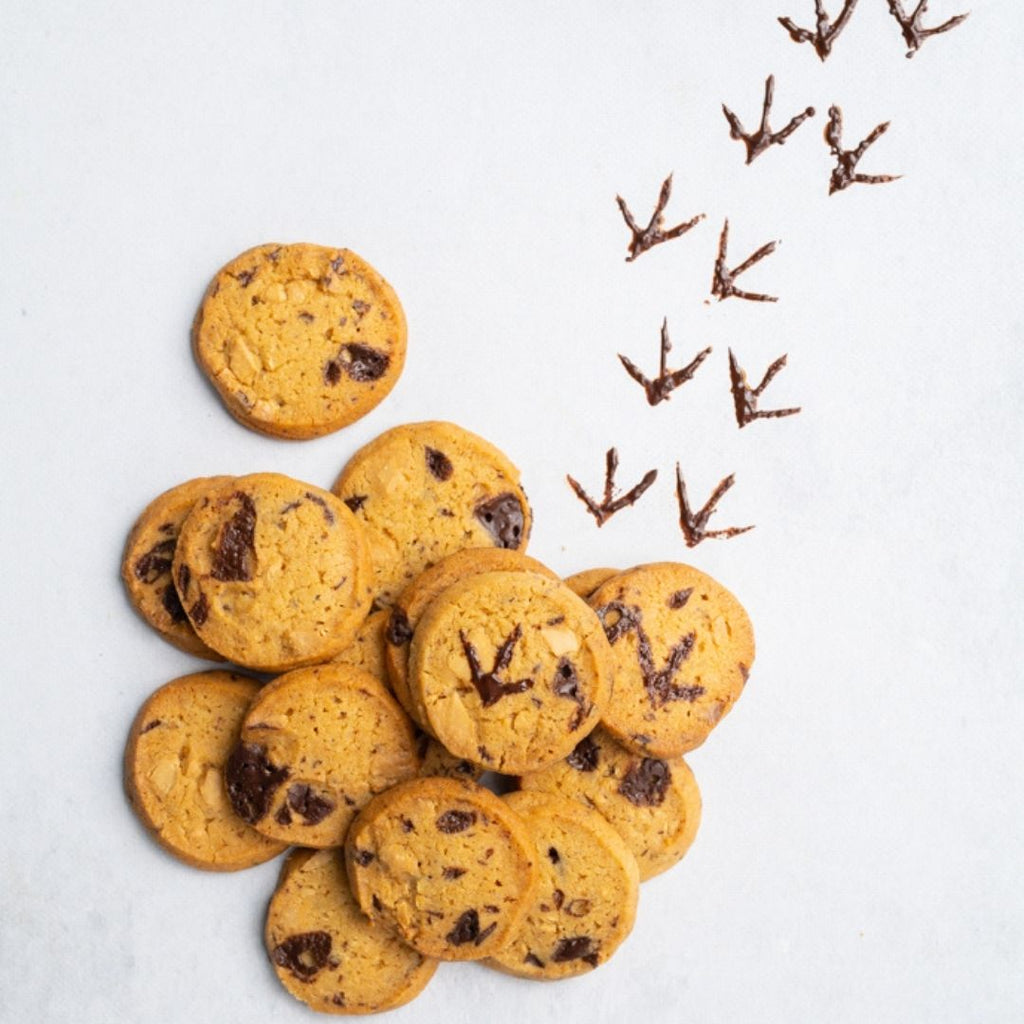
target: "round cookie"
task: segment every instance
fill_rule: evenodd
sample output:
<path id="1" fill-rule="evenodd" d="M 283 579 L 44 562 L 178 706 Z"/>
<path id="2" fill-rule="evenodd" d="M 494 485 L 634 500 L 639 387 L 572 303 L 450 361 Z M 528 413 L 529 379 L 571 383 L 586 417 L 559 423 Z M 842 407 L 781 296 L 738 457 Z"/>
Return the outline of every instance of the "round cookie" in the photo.
<path id="1" fill-rule="evenodd" d="M 409 662 L 409 681 L 414 703 L 423 708 L 429 731 L 456 757 L 466 758 L 491 770 L 513 775 L 532 770 L 566 756 L 583 736 L 595 727 L 609 699 L 611 687 L 607 641 L 596 614 L 560 581 L 525 572 L 491 572 L 474 575 L 450 586 L 426 608 L 412 639 Z"/>
<path id="2" fill-rule="evenodd" d="M 601 585 L 621 571 L 617 569 L 603 568 L 592 568 L 594 569 L 583 570 L 564 579 L 564 583 L 576 594 L 585 600 Z"/>
<path id="3" fill-rule="evenodd" d="M 326 660 L 346 646 L 369 610 L 371 569 L 365 536 L 349 509 L 333 494 L 279 474 L 263 473 L 235 478 L 204 494 L 182 525 L 172 568 L 181 603 L 201 640 L 233 662 L 270 673 Z"/>
<path id="4" fill-rule="evenodd" d="M 433 421 L 405 425 L 389 430 L 359 450 L 344 467 L 332 490 L 353 510 L 368 532 L 375 573 L 374 594 L 379 605 L 389 605 L 412 579 L 432 564 L 460 549 L 496 547 L 525 551 L 533 517 L 515 466 L 494 445 L 451 423 Z"/>
<path id="5" fill-rule="evenodd" d="M 659 758 L 673 758 L 699 746 L 741 694 L 755 653 L 753 631 L 748 616 L 734 596 L 712 578 L 685 564 L 656 563 L 640 566 L 612 577 L 592 594 L 589 601 L 603 622 L 611 647 L 615 681 L 615 700 L 605 713 L 601 723 L 627 746 Z"/>
<path id="6" fill-rule="evenodd" d="M 404 366 L 407 331 L 405 317 L 395 291 L 367 262 L 349 250 L 306 244 L 267 244 L 245 251 L 220 270 L 209 286 L 193 325 L 192 342 L 197 362 L 214 385 L 231 414 L 249 428 L 272 436 L 299 439 L 321 436 L 352 423 L 373 409 L 393 388 Z"/>
<path id="7" fill-rule="evenodd" d="M 384 929 L 374 927 L 361 912 L 350 891 L 343 859 L 334 851 L 298 850 L 293 851 L 284 863 L 275 893 L 270 900 L 264 932 L 265 946 L 279 981 L 294 997 L 318 1012 L 341 1014 L 365 1014 L 391 1009 L 408 1003 L 422 991 L 436 971 L 437 961 L 423 956 Z"/>
<path id="8" fill-rule="evenodd" d="M 408 682 L 408 665 L 410 641 L 424 611 L 438 596 L 455 583 L 476 574 L 492 571 L 528 571 L 555 579 L 556 575 L 541 563 L 517 551 L 498 548 L 483 549 L 467 549 L 453 553 L 422 572 L 405 588 L 392 606 L 384 635 L 387 672 L 392 691 L 410 716 L 422 727 L 426 727 L 425 710 L 414 702 Z"/>
<path id="9" fill-rule="evenodd" d="M 638 755 L 619 743 L 600 727 L 580 742 L 568 757 L 545 769 L 520 776 L 519 784 L 523 791 L 556 794 L 573 799 L 599 812 L 625 841 L 637 860 L 641 882 L 668 869 L 684 856 L 696 836 L 701 816 L 701 798 L 693 773 L 682 757 L 666 761 Z"/>
<path id="10" fill-rule="evenodd" d="M 227 763 L 227 792 L 239 816 L 270 838 L 314 848 L 341 845 L 353 817 L 378 793 L 417 774 L 419 767 L 414 728 L 382 685 L 371 675 L 349 666 L 332 664 L 292 671 L 267 685 L 250 707 L 242 725 L 240 739 Z"/>
<path id="11" fill-rule="evenodd" d="M 551 794 L 521 791 L 505 795 L 506 803 L 521 816 L 531 830 L 539 852 L 540 878 L 537 893 L 524 921 L 508 945 L 486 963 L 521 977 L 552 980 L 582 974 L 607 961 L 629 934 L 635 921 L 639 889 L 639 874 L 636 859 L 616 830 L 597 812 L 576 801 Z"/>
<path id="12" fill-rule="evenodd" d="M 226 475 L 189 480 L 166 491 L 153 500 L 142 512 L 131 529 L 124 550 L 121 573 L 130 601 L 137 612 L 166 640 L 187 653 L 210 660 L 221 661 L 222 657 L 200 640 L 188 619 L 173 583 L 171 570 L 177 540 L 182 524 L 197 499 L 211 489 L 229 480 Z"/>
<path id="13" fill-rule="evenodd" d="M 226 671 L 207 671 L 180 677 L 162 686 L 143 704 L 133 723 L 126 747 L 124 763 L 125 787 L 132 807 L 157 841 L 174 856 L 195 867 L 221 871 L 239 870 L 267 861 L 284 851 L 286 844 L 267 838 L 244 822 L 231 808 L 224 784 L 225 767 L 247 709 L 261 687 L 258 681 Z"/>
<path id="14" fill-rule="evenodd" d="M 495 954 L 511 939 L 532 901 L 537 881 L 537 851 L 525 823 L 498 797 L 474 783 L 445 778 L 424 778 L 397 786 L 373 800 L 352 824 L 345 847 L 345 857 L 353 892 L 363 912 L 376 924 L 386 926 L 425 955 L 450 960 L 477 960 Z"/>

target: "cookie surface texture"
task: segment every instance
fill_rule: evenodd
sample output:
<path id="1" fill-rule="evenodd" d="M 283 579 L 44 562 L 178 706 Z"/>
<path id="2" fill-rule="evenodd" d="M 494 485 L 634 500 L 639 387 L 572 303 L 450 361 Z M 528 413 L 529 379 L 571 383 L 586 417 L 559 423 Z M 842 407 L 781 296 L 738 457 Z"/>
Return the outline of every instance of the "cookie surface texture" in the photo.
<path id="1" fill-rule="evenodd" d="M 715 580 L 693 568 L 679 563 L 656 563 L 635 568 L 607 580 L 588 599 L 602 620 L 611 648 L 615 679 L 615 701 L 604 716 L 603 724 L 626 745 L 657 758 L 676 757 L 699 746 L 741 695 L 754 655 L 754 635 L 748 615 L 733 595 Z"/>
<path id="2" fill-rule="evenodd" d="M 600 727 L 580 742 L 567 758 L 543 770 L 520 776 L 520 787 L 525 792 L 553 793 L 576 800 L 600 813 L 622 837 L 637 859 L 641 881 L 651 878 L 676 864 L 690 848 L 698 830 L 701 814 L 701 798 L 693 773 L 682 758 L 663 760 L 639 755 L 625 747 Z"/>
<path id="3" fill-rule="evenodd" d="M 193 348 L 198 363 L 215 387 L 231 414 L 248 427 L 271 436 L 300 439 L 318 437 L 350 424 L 372 410 L 393 388 L 404 366 L 407 333 L 405 317 L 394 289 L 367 263 L 352 251 L 309 244 L 266 244 L 242 253 L 219 271 L 208 288 L 193 327 Z"/>
<path id="4" fill-rule="evenodd" d="M 211 660 L 223 660 L 221 656 L 201 641 L 189 621 L 172 580 L 172 563 L 181 526 L 197 499 L 231 478 L 223 476 L 192 479 L 163 492 L 143 510 L 130 531 L 123 554 L 122 578 L 133 607 L 164 639 L 190 654 Z"/>
<path id="5" fill-rule="evenodd" d="M 230 806 L 224 780 L 226 763 L 237 741 L 242 720 L 260 688 L 259 682 L 227 671 L 209 671 L 184 676 L 167 683 L 148 698 L 135 718 L 125 750 L 125 785 L 132 806 L 158 842 L 180 860 L 200 868 L 223 871 L 236 870 L 262 863 L 282 853 L 287 845 L 268 838 L 249 826 Z"/>
<path id="6" fill-rule="evenodd" d="M 497 547 L 525 551 L 533 517 L 515 466 L 494 445 L 451 423 L 433 421 L 399 426 L 383 434 L 358 451 L 343 469 L 333 488 L 357 516 L 368 532 L 375 573 L 375 598 L 380 605 L 390 605 L 406 585 L 424 569 L 460 549 Z"/>
<path id="7" fill-rule="evenodd" d="M 420 993 L 433 976 L 438 962 L 422 955 L 385 930 L 373 926 L 361 912 L 350 891 L 343 860 L 335 851 L 295 850 L 286 860 L 268 909 L 264 935 L 267 952 L 280 982 L 292 995 L 318 1012 L 341 1014 L 367 1014 L 402 1006 Z"/>
<path id="8" fill-rule="evenodd" d="M 273 672 L 326 660 L 348 645 L 369 610 L 371 571 L 367 541 L 349 509 L 331 493 L 279 474 L 256 474 L 236 478 L 201 497 L 181 527 L 172 571 L 181 602 L 200 639 L 234 663 Z"/>
<path id="9" fill-rule="evenodd" d="M 442 778 L 426 778 L 398 786 L 373 800 L 354 822 L 346 842 L 345 857 L 353 892 L 363 912 L 380 926 L 391 930 L 426 955 L 449 960 L 476 960 L 495 954 L 510 940 L 531 903 L 537 880 L 537 851 L 525 823 L 498 797 L 474 783 Z"/>
<path id="10" fill-rule="evenodd" d="M 583 736 L 595 728 L 612 691 L 607 641 L 595 612 L 558 580 L 526 572 L 495 572 L 474 575 L 446 589 L 424 612 L 411 642 L 409 682 L 415 701 L 423 707 L 430 731 L 453 754 L 473 761 L 490 770 L 513 775 L 532 770 L 566 756 Z"/>
<path id="11" fill-rule="evenodd" d="M 537 893 L 523 923 L 509 944 L 487 963 L 518 976 L 541 979 L 557 979 L 588 972 L 609 959 L 631 931 L 635 921 L 639 887 L 637 860 L 617 832 L 599 813 L 574 800 L 543 793 L 521 791 L 508 794 L 504 799 L 530 827 L 538 849 L 540 877 Z"/>
<path id="12" fill-rule="evenodd" d="M 585 600 L 600 586 L 612 577 L 618 574 L 621 570 L 600 567 L 581 571 L 564 578 L 564 582 L 572 591 Z"/>
<path id="13" fill-rule="evenodd" d="M 321 848 L 341 845 L 353 817 L 378 793 L 417 774 L 419 767 L 415 734 L 406 716 L 376 678 L 350 666 L 330 664 L 286 673 L 265 687 L 251 706 L 242 725 L 240 739 L 227 763 L 226 779 L 228 795 L 238 815 L 270 838 L 308 847 Z"/>

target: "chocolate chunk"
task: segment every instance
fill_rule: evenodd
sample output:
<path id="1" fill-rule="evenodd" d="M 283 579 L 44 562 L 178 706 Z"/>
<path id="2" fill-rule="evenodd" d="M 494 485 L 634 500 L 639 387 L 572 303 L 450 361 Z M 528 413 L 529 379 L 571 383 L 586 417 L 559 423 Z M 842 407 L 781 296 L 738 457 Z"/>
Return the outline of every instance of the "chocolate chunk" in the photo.
<path id="1" fill-rule="evenodd" d="M 151 584 L 170 570 L 176 546 L 176 539 L 168 539 L 159 542 L 143 555 L 138 558 L 134 565 L 134 575 L 144 583 Z"/>
<path id="2" fill-rule="evenodd" d="M 554 889 L 552 896 L 552 901 L 556 910 L 559 910 L 563 906 L 565 895 L 563 891 L 559 889 Z"/>
<path id="3" fill-rule="evenodd" d="M 368 865 L 375 859 L 375 855 L 372 851 L 366 850 L 355 850 L 352 856 L 353 861 L 358 865 L 365 868 Z"/>
<path id="4" fill-rule="evenodd" d="M 339 1007 L 345 1007 L 346 1005 L 344 993 L 339 992 L 332 995 L 331 1000 L 332 1004 Z"/>
<path id="5" fill-rule="evenodd" d="M 357 512 L 364 505 L 368 498 L 368 495 L 357 495 L 344 499 L 344 502 L 351 512 Z"/>
<path id="6" fill-rule="evenodd" d="M 240 743 L 233 750 L 227 762 L 225 777 L 229 799 L 236 813 L 249 824 L 255 824 L 267 815 L 274 794 L 290 775 L 290 768 L 274 766 L 267 758 L 266 748 L 258 744 Z"/>
<path id="7" fill-rule="evenodd" d="M 593 939 L 588 936 L 580 936 L 560 940 L 556 945 L 552 953 L 552 962 L 561 963 L 579 959 L 587 959 L 595 954 Z"/>
<path id="8" fill-rule="evenodd" d="M 207 597 L 201 591 L 199 597 L 194 603 L 189 611 L 189 617 L 195 626 L 200 627 L 206 622 L 209 612 L 209 607 Z"/>
<path id="9" fill-rule="evenodd" d="M 178 587 L 179 593 L 184 593 L 188 590 L 191 578 L 191 572 L 188 564 L 182 564 L 179 569 L 178 578 Z"/>
<path id="10" fill-rule="evenodd" d="M 305 982 L 311 981 L 320 970 L 327 964 L 331 949 L 332 942 L 330 934 L 324 931 L 314 931 L 291 936 L 276 946 L 272 953 L 272 959 L 275 964 L 288 970 L 298 979 Z"/>
<path id="11" fill-rule="evenodd" d="M 256 270 L 251 268 L 250 270 L 242 271 L 235 275 L 235 279 L 240 283 L 243 288 L 247 288 L 255 276 Z"/>
<path id="12" fill-rule="evenodd" d="M 407 833 L 415 831 L 415 825 L 411 820 L 403 816 L 400 819 L 403 832 Z"/>
<path id="13" fill-rule="evenodd" d="M 591 772 L 596 770 L 600 756 L 600 748 L 591 736 L 585 736 L 576 746 L 566 759 L 567 763 L 576 770 L 582 772 Z"/>
<path id="14" fill-rule="evenodd" d="M 475 812 L 452 809 L 441 814 L 436 820 L 436 828 L 444 834 L 452 834 L 464 831 L 476 823 L 477 817 Z"/>
<path id="15" fill-rule="evenodd" d="M 526 954 L 523 962 L 539 968 L 544 968 L 544 962 L 540 959 L 531 951 Z"/>
<path id="16" fill-rule="evenodd" d="M 279 824 L 286 827 L 291 825 L 293 819 L 291 812 L 286 804 L 282 804 L 275 815 L 275 821 Z"/>
<path id="17" fill-rule="evenodd" d="M 324 382 L 330 386 L 335 386 L 340 382 L 342 374 L 341 364 L 338 361 L 333 359 L 326 362 L 324 366 L 323 375 Z"/>
<path id="18" fill-rule="evenodd" d="M 429 470 L 434 477 L 441 481 L 448 481 L 454 472 L 452 462 L 443 452 L 427 446 L 425 450 L 426 463 Z"/>
<path id="19" fill-rule="evenodd" d="M 256 509 L 252 497 L 238 490 L 229 499 L 238 503 L 239 507 L 221 530 L 213 553 L 211 576 L 221 582 L 248 581 L 253 578 L 256 559 L 255 542 Z"/>
<path id="20" fill-rule="evenodd" d="M 449 943 L 457 946 L 472 942 L 477 942 L 481 934 L 479 916 L 476 909 L 470 909 L 461 914 L 452 930 L 445 937 Z"/>
<path id="21" fill-rule="evenodd" d="M 162 604 L 165 610 L 173 622 L 177 624 L 183 623 L 187 621 L 187 616 L 183 607 L 179 596 L 172 582 L 168 583 L 165 587 L 162 594 Z"/>
<path id="22" fill-rule="evenodd" d="M 360 343 L 350 343 L 342 346 L 337 357 L 327 362 L 324 369 L 324 380 L 330 385 L 336 384 L 340 381 L 342 373 L 346 373 L 353 382 L 371 382 L 380 379 L 387 371 L 390 364 L 390 356 L 386 353 Z"/>
<path id="23" fill-rule="evenodd" d="M 475 516 L 494 539 L 496 546 L 507 549 L 518 549 L 523 541 L 523 530 L 525 519 L 523 507 L 517 496 L 506 491 L 493 498 L 481 502 L 474 509 Z"/>
<path id="24" fill-rule="evenodd" d="M 555 864 L 559 863 L 560 859 L 560 855 L 557 849 L 553 846 L 548 848 L 547 854 L 552 863 Z"/>
<path id="25" fill-rule="evenodd" d="M 386 640 L 393 646 L 402 646 L 410 641 L 413 635 L 413 631 L 406 613 L 400 607 L 396 606 L 391 611 L 385 633 Z"/>
<path id="26" fill-rule="evenodd" d="M 467 869 L 459 867 L 445 867 L 442 872 L 443 878 L 447 880 L 453 880 L 458 878 L 465 874 Z"/>
<path id="27" fill-rule="evenodd" d="M 357 318 L 361 320 L 370 309 L 372 305 L 360 299 L 354 299 L 351 304 L 352 309 L 356 313 Z"/>
<path id="28" fill-rule="evenodd" d="M 306 784 L 296 784 L 290 785 L 287 795 L 288 806 L 303 819 L 306 825 L 314 825 L 324 820 L 335 808 L 334 802 L 324 796 L 318 795 Z"/>
<path id="29" fill-rule="evenodd" d="M 645 757 L 637 764 L 633 764 L 625 774 L 618 788 L 618 792 L 637 807 L 650 807 L 659 806 L 664 802 L 671 779 L 671 772 L 667 763 L 662 760 Z"/>
<path id="30" fill-rule="evenodd" d="M 322 497 L 307 491 L 304 496 L 314 503 L 321 507 L 325 519 L 328 525 L 333 525 L 335 521 L 335 517 L 333 512 L 326 500 Z"/>
<path id="31" fill-rule="evenodd" d="M 688 601 L 693 591 L 693 588 L 686 588 L 672 594 L 668 599 L 668 606 L 674 610 L 678 610 L 684 607 Z"/>

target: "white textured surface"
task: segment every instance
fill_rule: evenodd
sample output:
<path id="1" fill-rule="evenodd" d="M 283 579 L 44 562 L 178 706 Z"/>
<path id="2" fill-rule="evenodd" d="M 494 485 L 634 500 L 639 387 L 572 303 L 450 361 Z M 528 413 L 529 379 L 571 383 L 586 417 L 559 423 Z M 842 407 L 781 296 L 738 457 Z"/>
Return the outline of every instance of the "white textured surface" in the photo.
<path id="1" fill-rule="evenodd" d="M 636 931 L 612 963 L 587 978 L 545 987 L 453 964 L 397 1019 L 437 1022 L 1016 1022 L 1024 1019 L 1024 931 L 1021 650 L 1021 158 L 1020 4 L 977 0 L 964 26 L 929 41 L 910 62 L 882 0 L 864 0 L 826 65 L 787 38 L 775 15 L 812 24 L 811 0 L 608 3 L 188 3 L 6 2 L 2 14 L 2 284 L 4 486 L 0 514 L 4 638 L 0 1020 L 44 1022 L 310 1020 L 276 984 L 260 947 L 260 923 L 277 865 L 231 876 L 202 875 L 165 857 L 136 824 L 121 795 L 118 760 L 132 715 L 149 691 L 195 664 L 149 632 L 127 608 L 117 576 L 121 544 L 134 516 L 154 494 L 192 475 L 276 470 L 328 486 L 350 453 L 381 430 L 409 419 L 448 418 L 488 436 L 520 464 L 538 518 L 531 552 L 561 571 L 668 558 L 691 560 L 734 589 L 754 619 L 760 651 L 745 698 L 692 761 L 706 800 L 703 829 L 684 864 L 644 887 Z M 244 247 L 270 240 L 349 245 L 379 267 L 402 296 L 411 326 L 408 370 L 390 399 L 350 430 L 311 443 L 273 442 L 231 421 L 192 363 L 187 334 L 199 295 L 216 268 Z M 830 160 L 821 135 L 829 103 L 842 105 L 850 147 L 886 118 L 893 127 L 865 156 L 861 171 L 904 173 L 901 182 L 826 196 Z M 727 472 L 738 476 L 713 525 L 758 524 L 748 535 L 686 550 L 675 522 L 672 469 L 679 459 L 698 504 Z M 605 449 L 615 444 L 625 486 L 656 466 L 660 478 L 640 503 L 598 531 L 563 481 L 567 471 L 598 491 Z M 653 370 L 661 317 L 668 316 L 675 367 L 710 343 L 714 355 L 670 402 L 651 409 L 616 361 L 617 351 Z M 723 100 L 753 126 L 767 73 L 776 74 L 775 127 L 810 103 L 819 115 L 748 168 L 720 113 Z M 782 297 L 778 305 L 705 304 L 719 229 L 730 217 L 732 264 L 772 238 L 784 243 L 741 283 Z M 676 172 L 667 223 L 707 212 L 698 229 L 627 264 L 616 192 L 645 220 L 667 172 Z M 736 430 L 728 387 L 728 346 L 755 379 L 783 351 L 790 363 L 765 394 L 765 407 L 802 404 L 801 415 Z M 963 8 L 937 0 L 928 18 L 939 21 Z"/>

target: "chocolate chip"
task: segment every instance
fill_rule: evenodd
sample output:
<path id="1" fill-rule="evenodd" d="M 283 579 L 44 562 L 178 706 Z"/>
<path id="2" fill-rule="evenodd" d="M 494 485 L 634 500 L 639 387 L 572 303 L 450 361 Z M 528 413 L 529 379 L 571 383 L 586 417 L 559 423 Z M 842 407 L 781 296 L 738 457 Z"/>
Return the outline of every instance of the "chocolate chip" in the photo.
<path id="1" fill-rule="evenodd" d="M 507 549 L 518 549 L 523 541 L 523 530 L 525 519 L 523 507 L 518 497 L 512 493 L 506 492 L 478 504 L 474 510 L 475 516 L 494 539 L 496 546 Z"/>
<path id="2" fill-rule="evenodd" d="M 668 605 L 671 609 L 676 610 L 683 608 L 688 601 L 693 591 L 693 588 L 686 588 L 672 594 L 668 599 Z"/>
<path id="3" fill-rule="evenodd" d="M 289 787 L 287 795 L 288 806 L 303 819 L 306 825 L 314 825 L 324 820 L 335 808 L 334 802 L 324 796 L 318 795 L 306 784 L 297 783 Z"/>
<path id="4" fill-rule="evenodd" d="M 454 470 L 451 460 L 441 451 L 427 446 L 425 450 L 426 463 L 429 470 L 434 477 L 441 481 L 446 481 L 451 478 Z"/>
<path id="5" fill-rule="evenodd" d="M 179 569 L 178 578 L 178 591 L 183 594 L 188 590 L 191 578 L 191 572 L 188 564 L 182 564 Z"/>
<path id="6" fill-rule="evenodd" d="M 476 813 L 452 809 L 441 814 L 436 820 L 436 828 L 443 833 L 450 834 L 461 832 L 469 828 L 476 823 L 477 817 Z"/>
<path id="7" fill-rule="evenodd" d="M 330 386 L 335 386 L 341 381 L 342 372 L 340 364 L 334 360 L 330 360 L 325 363 L 323 373 L 323 378 L 325 383 Z"/>
<path id="8" fill-rule="evenodd" d="M 333 525 L 335 521 L 335 516 L 328 503 L 323 497 L 307 491 L 304 496 L 314 503 L 321 507 L 325 519 L 328 525 Z"/>
<path id="9" fill-rule="evenodd" d="M 213 553 L 211 576 L 221 582 L 248 581 L 253 578 L 256 558 L 255 542 L 256 509 L 252 497 L 238 490 L 229 498 L 240 506 L 222 528 Z"/>
<path id="10" fill-rule="evenodd" d="M 600 756 L 600 748 L 590 735 L 580 741 L 566 759 L 567 763 L 576 770 L 582 772 L 591 772 L 596 770 Z"/>
<path id="11" fill-rule="evenodd" d="M 165 587 L 162 594 L 162 603 L 165 610 L 174 623 L 179 624 L 187 621 L 187 616 L 183 607 L 179 596 L 172 582 L 168 583 Z"/>
<path id="12" fill-rule="evenodd" d="M 413 631 L 406 613 L 400 607 L 396 606 L 391 611 L 385 633 L 386 640 L 393 646 L 402 646 L 410 641 L 413 635 Z"/>
<path id="13" fill-rule="evenodd" d="M 357 318 L 361 320 L 370 309 L 372 305 L 359 299 L 354 299 L 351 304 L 352 309 L 356 313 Z"/>
<path id="14" fill-rule="evenodd" d="M 476 909 L 470 909 L 461 914 L 452 930 L 445 937 L 449 943 L 456 946 L 477 941 L 481 935 L 479 917 Z"/>
<path id="15" fill-rule="evenodd" d="M 403 832 L 407 833 L 415 831 L 415 825 L 411 820 L 403 816 L 400 820 Z"/>
<path id="16" fill-rule="evenodd" d="M 467 869 L 459 867 L 445 867 L 442 872 L 443 878 L 447 880 L 453 880 L 458 878 L 465 874 Z"/>
<path id="17" fill-rule="evenodd" d="M 170 570 L 176 546 L 176 539 L 168 539 L 159 542 L 137 560 L 134 565 L 134 575 L 144 583 L 151 584 Z"/>
<path id="18" fill-rule="evenodd" d="M 331 1000 L 332 1004 L 339 1007 L 345 1007 L 346 1004 L 344 994 L 340 992 L 332 995 Z"/>
<path id="19" fill-rule="evenodd" d="M 200 627 L 206 622 L 209 612 L 209 607 L 207 597 L 201 591 L 199 597 L 194 603 L 189 611 L 189 617 L 195 626 Z"/>
<path id="20" fill-rule="evenodd" d="M 256 270 L 251 268 L 250 270 L 242 271 L 235 275 L 235 279 L 245 288 L 249 285 L 255 276 Z"/>
<path id="21" fill-rule="evenodd" d="M 560 859 L 560 855 L 557 849 L 553 846 L 548 848 L 547 854 L 552 863 L 555 864 L 559 863 Z"/>
<path id="22" fill-rule="evenodd" d="M 633 764 L 625 774 L 618 788 L 618 792 L 637 807 L 648 807 L 659 806 L 664 802 L 668 787 L 671 781 L 671 771 L 666 761 L 646 757 L 637 764 Z"/>
<path id="23" fill-rule="evenodd" d="M 559 889 L 554 889 L 552 896 L 552 901 L 556 910 L 561 909 L 564 902 L 565 896 L 564 892 Z"/>
<path id="24" fill-rule="evenodd" d="M 357 512 L 364 505 L 368 498 L 368 495 L 356 495 L 344 499 L 344 502 L 351 512 Z"/>
<path id="25" fill-rule="evenodd" d="M 366 850 L 355 850 L 352 856 L 353 861 L 358 865 L 365 868 L 368 865 L 375 859 L 375 855 L 372 851 Z"/>
<path id="26" fill-rule="evenodd" d="M 289 767 L 277 767 L 268 760 L 265 746 L 241 742 L 232 752 L 227 762 L 225 777 L 229 799 L 236 813 L 249 824 L 254 824 L 264 818 L 268 812 L 273 795 L 290 775 Z"/>
<path id="27" fill-rule="evenodd" d="M 552 953 L 552 962 L 561 963 L 579 959 L 585 959 L 595 954 L 593 947 L 593 939 L 587 935 L 559 940 Z"/>
<path id="28" fill-rule="evenodd" d="M 275 815 L 275 820 L 278 824 L 286 827 L 291 825 L 293 819 L 290 810 L 286 804 L 282 804 Z"/>
<path id="29" fill-rule="evenodd" d="M 275 947 L 272 953 L 273 963 L 288 970 L 301 981 L 308 982 L 328 963 L 332 942 L 330 934 L 324 931 L 314 931 L 291 936 Z"/>

